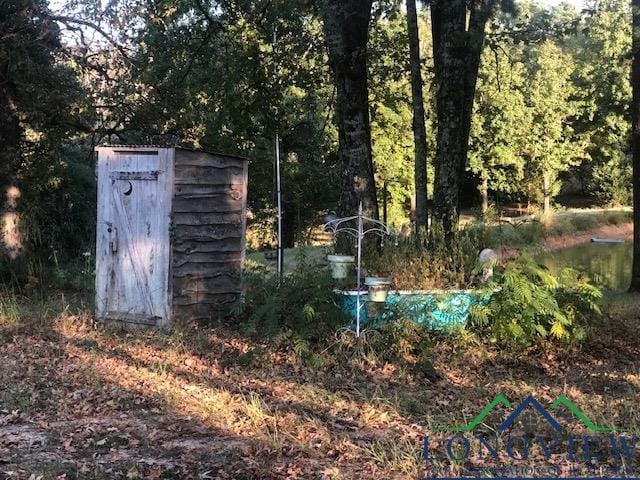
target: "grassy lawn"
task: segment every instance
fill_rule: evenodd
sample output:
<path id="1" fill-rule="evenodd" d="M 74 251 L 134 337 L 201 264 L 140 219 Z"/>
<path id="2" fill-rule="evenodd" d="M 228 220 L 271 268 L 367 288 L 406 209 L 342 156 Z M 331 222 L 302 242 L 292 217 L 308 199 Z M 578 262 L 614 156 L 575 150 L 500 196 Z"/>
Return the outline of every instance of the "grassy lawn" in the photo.
<path id="1" fill-rule="evenodd" d="M 626 208 L 600 209 L 593 209 L 572 209 L 557 211 L 547 218 L 543 215 L 517 217 L 506 219 L 499 223 L 490 226 L 487 232 L 486 242 L 493 248 L 504 247 L 528 247 L 532 246 L 555 247 L 562 246 L 564 239 L 570 243 L 588 242 L 591 236 L 618 238 L 627 238 L 631 236 L 632 212 Z"/>
<path id="2" fill-rule="evenodd" d="M 186 327 L 170 332 L 126 332 L 97 326 L 75 298 L 51 295 L 44 299 L 15 298 L 3 302 L 0 333 L 0 471 L 9 478 L 111 478 L 348 479 L 406 479 L 422 477 L 421 439 L 433 426 L 465 424 L 500 392 L 515 402 L 532 393 L 545 405 L 559 395 L 566 395 L 597 424 L 640 428 L 637 397 L 640 392 L 640 298 L 623 295 L 611 299 L 607 314 L 594 324 L 589 340 L 580 347 L 560 347 L 549 344 L 516 353 L 501 352 L 467 334 L 453 339 L 434 339 L 430 357 L 439 379 L 408 362 L 388 363 L 355 353 L 350 347 L 328 356 L 322 366 L 307 367 L 286 343 L 277 348 L 258 344 L 227 328 Z M 493 426 L 508 413 L 502 408 L 484 422 Z M 558 412 L 566 422 L 578 427 L 573 416 Z"/>
<path id="3" fill-rule="evenodd" d="M 302 247 L 284 249 L 284 272 L 294 270 L 303 256 L 307 263 L 326 263 L 326 256 L 329 250 L 329 246 L 306 246 Z M 246 261 L 248 266 L 255 265 L 260 265 L 267 266 L 269 270 L 275 272 L 276 268 L 276 260 L 277 250 L 266 250 L 268 251 L 252 252 L 248 253 Z"/>

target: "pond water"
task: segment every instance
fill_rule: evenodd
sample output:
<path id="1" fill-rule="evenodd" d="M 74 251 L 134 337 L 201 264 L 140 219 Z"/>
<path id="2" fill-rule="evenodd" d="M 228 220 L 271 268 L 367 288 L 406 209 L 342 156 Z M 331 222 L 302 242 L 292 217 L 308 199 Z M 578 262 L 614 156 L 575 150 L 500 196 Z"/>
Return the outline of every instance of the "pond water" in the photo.
<path id="1" fill-rule="evenodd" d="M 627 242 L 620 244 L 610 244 L 588 243 L 545 253 L 540 256 L 540 260 L 554 273 L 564 267 L 570 267 L 586 273 L 598 284 L 607 289 L 615 291 L 624 291 L 628 288 L 631 276 L 632 258 L 632 242 Z"/>

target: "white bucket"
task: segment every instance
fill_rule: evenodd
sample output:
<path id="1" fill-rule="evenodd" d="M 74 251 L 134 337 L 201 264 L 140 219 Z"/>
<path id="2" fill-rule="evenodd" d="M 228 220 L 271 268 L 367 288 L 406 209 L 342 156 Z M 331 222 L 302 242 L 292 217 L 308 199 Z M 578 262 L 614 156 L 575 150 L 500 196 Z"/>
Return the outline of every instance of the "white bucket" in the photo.
<path id="1" fill-rule="evenodd" d="M 339 280 L 345 279 L 347 278 L 350 266 L 354 263 L 355 260 L 353 256 L 343 255 L 328 255 L 327 258 L 331 265 L 332 274 L 332 278 Z"/>
<path id="2" fill-rule="evenodd" d="M 368 295 L 369 301 L 378 303 L 382 303 L 386 302 L 389 290 L 391 283 L 391 279 L 383 277 L 366 277 L 365 284 L 368 288 Z"/>

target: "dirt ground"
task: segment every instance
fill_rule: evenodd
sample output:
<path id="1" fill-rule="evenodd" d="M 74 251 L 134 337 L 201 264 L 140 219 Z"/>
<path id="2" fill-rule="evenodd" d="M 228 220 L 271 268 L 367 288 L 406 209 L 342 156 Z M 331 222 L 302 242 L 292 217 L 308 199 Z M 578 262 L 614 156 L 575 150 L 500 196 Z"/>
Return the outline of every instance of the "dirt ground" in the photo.
<path id="1" fill-rule="evenodd" d="M 569 235 L 565 235 L 557 237 L 549 237 L 544 239 L 542 243 L 543 249 L 551 251 L 552 250 L 568 247 L 588 242 L 594 237 L 612 239 L 631 240 L 633 235 L 633 223 L 626 223 L 618 225 L 604 225 L 594 229 Z"/>
<path id="2" fill-rule="evenodd" d="M 618 225 L 603 225 L 596 228 L 570 234 L 566 234 L 557 236 L 549 236 L 542 239 L 536 249 L 549 252 L 590 242 L 593 237 L 612 239 L 618 239 L 627 241 L 632 239 L 633 233 L 633 223 L 626 223 Z M 500 257 L 506 259 L 516 257 L 518 252 L 524 248 L 531 249 L 531 245 L 519 248 L 511 247 L 507 247 L 497 250 Z"/>
<path id="3" fill-rule="evenodd" d="M 30 322 L 24 320 L 0 326 L 0 476 L 24 479 L 407 479 L 425 476 L 427 464 L 421 460 L 422 438 L 439 425 L 465 424 L 499 393 L 516 402 L 532 393 L 542 404 L 564 394 L 598 424 L 640 429 L 640 339 L 637 326 L 640 319 L 640 299 L 624 295 L 615 301 L 608 314 L 594 324 L 589 341 L 581 347 L 545 345 L 515 353 L 502 352 L 469 336 L 435 341 L 430 357 L 440 378 L 422 372 L 412 364 L 375 362 L 346 348 L 315 368 L 306 367 L 290 347 L 258 348 L 246 338 L 221 328 L 190 328 L 169 333 L 116 331 L 93 325 L 88 316 L 49 309 Z M 503 407 L 483 422 L 493 426 L 509 412 Z M 564 420 L 581 431 L 574 418 L 566 413 Z M 455 474 L 460 465 L 445 466 L 446 473 Z M 569 468 L 571 462 L 564 460 L 561 468 Z"/>

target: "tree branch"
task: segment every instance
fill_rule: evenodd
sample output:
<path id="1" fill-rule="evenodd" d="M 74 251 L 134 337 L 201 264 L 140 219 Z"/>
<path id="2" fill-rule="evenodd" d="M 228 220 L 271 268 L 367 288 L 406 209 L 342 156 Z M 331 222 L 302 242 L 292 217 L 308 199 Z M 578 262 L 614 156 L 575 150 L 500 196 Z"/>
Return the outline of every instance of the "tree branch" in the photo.
<path id="1" fill-rule="evenodd" d="M 53 15 L 49 19 L 62 23 L 68 28 L 75 30 L 78 30 L 70 26 L 70 24 L 76 24 L 88 27 L 94 30 L 107 40 L 111 45 L 117 49 L 124 58 L 131 62 L 129 55 L 124 47 L 117 42 L 104 30 L 98 25 L 92 22 L 82 19 L 67 16 Z"/>

